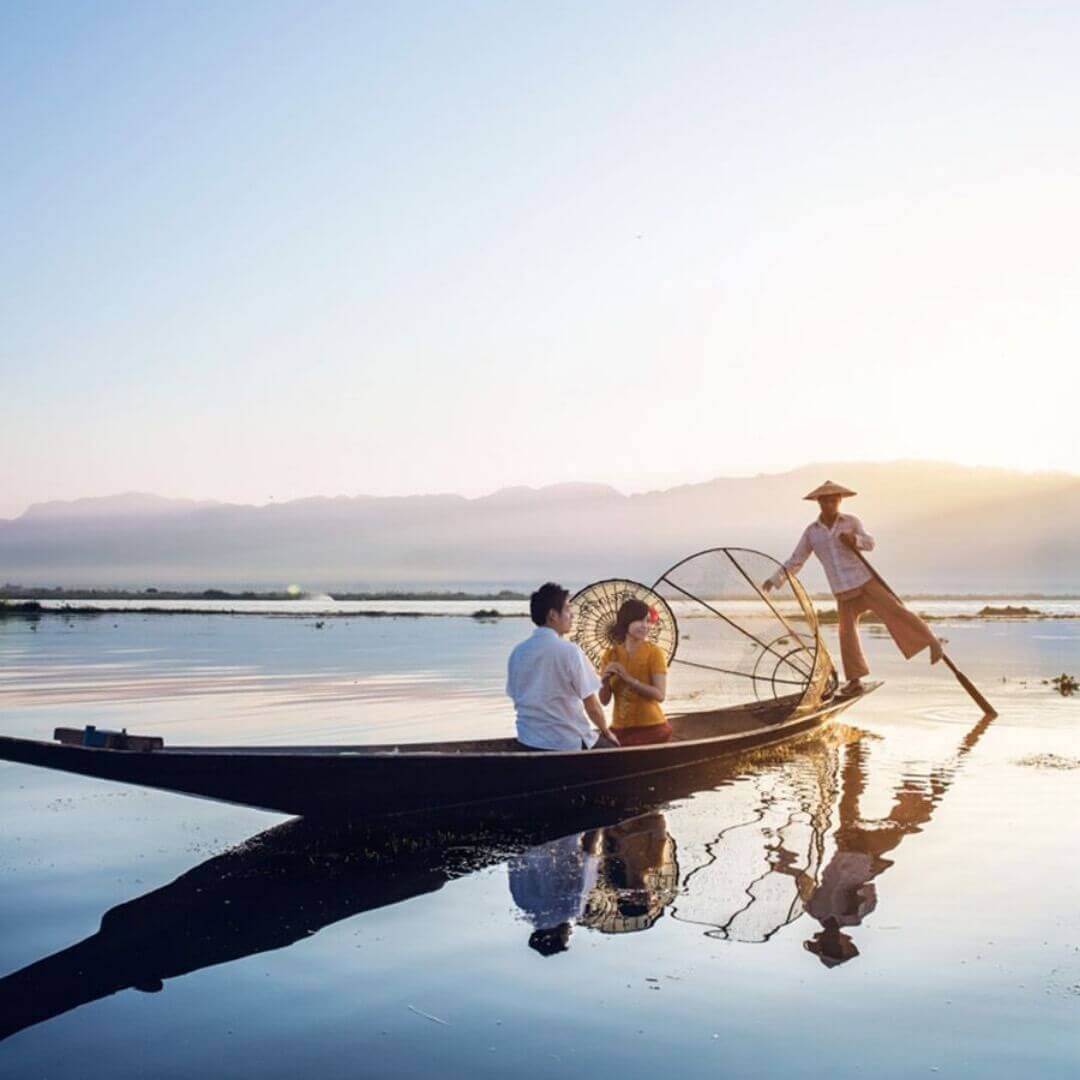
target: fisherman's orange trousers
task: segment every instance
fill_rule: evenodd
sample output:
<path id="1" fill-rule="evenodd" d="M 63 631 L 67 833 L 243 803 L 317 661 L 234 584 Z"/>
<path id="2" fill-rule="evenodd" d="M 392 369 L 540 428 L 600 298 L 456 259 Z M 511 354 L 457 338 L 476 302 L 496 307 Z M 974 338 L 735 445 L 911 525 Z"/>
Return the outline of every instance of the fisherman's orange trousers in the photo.
<path id="1" fill-rule="evenodd" d="M 937 646 L 937 639 L 923 619 L 909 610 L 887 589 L 873 578 L 861 587 L 837 595 L 840 648 L 845 677 L 849 680 L 865 677 L 870 672 L 862 648 L 858 631 L 858 620 L 869 611 L 879 616 L 904 657 L 909 659 L 925 648 Z"/>

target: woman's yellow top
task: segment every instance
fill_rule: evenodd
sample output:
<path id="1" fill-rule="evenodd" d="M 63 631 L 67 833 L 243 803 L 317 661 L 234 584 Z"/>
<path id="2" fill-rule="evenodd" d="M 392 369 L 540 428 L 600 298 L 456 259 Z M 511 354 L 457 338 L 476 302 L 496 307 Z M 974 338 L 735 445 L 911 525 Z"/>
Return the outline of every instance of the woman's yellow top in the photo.
<path id="1" fill-rule="evenodd" d="M 640 695 L 617 676 L 612 676 L 611 685 L 614 701 L 613 727 L 629 727 L 650 726 L 666 722 L 666 717 L 658 702 Z M 663 650 L 652 642 L 646 641 L 638 645 L 632 657 L 624 644 L 617 644 L 606 651 L 602 659 L 601 670 L 614 661 L 619 662 L 633 678 L 647 686 L 653 686 L 653 675 L 667 673 L 667 662 Z"/>

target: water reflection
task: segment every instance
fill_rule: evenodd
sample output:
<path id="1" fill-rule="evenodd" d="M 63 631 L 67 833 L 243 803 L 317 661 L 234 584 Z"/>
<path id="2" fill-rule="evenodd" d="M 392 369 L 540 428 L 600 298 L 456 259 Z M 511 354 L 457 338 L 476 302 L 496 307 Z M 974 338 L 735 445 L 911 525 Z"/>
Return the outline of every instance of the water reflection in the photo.
<path id="1" fill-rule="evenodd" d="M 667 909 L 674 920 L 701 926 L 708 937 L 747 943 L 766 943 L 783 927 L 807 915 L 821 926 L 803 945 L 829 968 L 860 955 L 849 929 L 859 925 L 877 907 L 876 879 L 896 862 L 892 855 L 906 837 L 922 831 L 953 782 L 962 761 L 993 721 L 987 716 L 966 733 L 955 754 L 943 764 L 906 767 L 894 785 L 888 813 L 872 818 L 862 814 L 862 801 L 870 780 L 874 740 L 857 730 L 839 727 L 829 736 L 805 745 L 787 760 L 742 775 L 740 784 L 722 794 L 725 824 L 700 838 L 700 822 L 680 820 L 684 851 L 697 853 L 680 872 L 677 845 L 662 812 L 645 814 L 593 832 L 567 836 L 523 855 L 510 866 L 511 895 L 537 929 L 529 943 L 547 956 L 567 949 L 574 923 L 610 934 L 650 929 Z M 542 917 L 515 879 L 527 864 L 530 869 L 528 897 L 550 896 Z"/>
<path id="2" fill-rule="evenodd" d="M 764 943 L 804 913 L 806 903 L 820 879 L 836 799 L 840 758 L 848 742 L 862 738 L 858 731 L 838 725 L 829 736 L 805 746 L 801 753 L 774 769 L 754 776 L 728 803 L 719 829 L 709 821 L 702 836 L 682 845 L 689 856 L 678 899 L 671 913 L 676 920 L 701 925 L 708 937 L 747 943 Z"/>
<path id="3" fill-rule="evenodd" d="M 885 856 L 895 851 L 906 837 L 920 832 L 931 819 L 936 807 L 949 789 L 966 754 L 975 746 L 994 718 L 986 716 L 966 734 L 954 756 L 947 763 L 922 770 L 908 769 L 894 788 L 889 813 L 877 818 L 865 818 L 860 805 L 868 783 L 870 749 L 866 740 L 859 740 L 844 749 L 835 850 L 806 904 L 807 913 L 821 924 L 822 929 L 803 944 L 830 968 L 860 955 L 852 937 L 840 928 L 857 926 L 878 906 L 875 879 L 892 866 L 896 860 Z"/>
<path id="4" fill-rule="evenodd" d="M 629 811 L 634 816 L 699 791 L 735 785 L 741 773 L 733 764 L 714 762 L 659 776 L 642 789 L 639 805 L 606 809 L 602 803 L 586 802 L 548 820 L 511 810 L 482 820 L 413 820 L 409 827 L 377 830 L 338 828 L 311 820 L 293 819 L 193 868 L 168 885 L 106 911 L 97 934 L 0 979 L 0 1039 L 89 1002 L 128 989 L 157 992 L 171 978 L 297 942 L 338 921 L 441 889 L 449 881 L 506 861 L 512 867 L 525 914 L 541 934 L 534 946 L 547 955 L 562 950 L 597 877 L 588 876 L 598 854 L 599 830 L 616 824 Z"/>
<path id="5" fill-rule="evenodd" d="M 804 946 L 830 966 L 859 955 L 850 933 L 877 905 L 876 879 L 893 864 L 901 841 L 926 827 L 966 755 L 990 724 L 986 719 L 966 735 L 957 752 L 946 764 L 906 769 L 894 787 L 891 809 L 879 819 L 863 818 L 860 807 L 875 761 L 870 739 L 851 729 L 837 728 L 800 745 L 732 765 L 714 763 L 654 780 L 631 817 L 590 805 L 548 821 L 422 822 L 392 831 L 348 831 L 298 819 L 273 828 L 187 872 L 172 883 L 107 911 L 96 934 L 0 980 L 0 1038 L 121 990 L 160 991 L 168 979 L 303 940 L 327 925 L 439 889 L 454 879 L 506 862 L 511 896 L 529 927 L 528 945 L 544 957 L 566 951 L 575 926 L 609 935 L 650 930 L 667 914 L 676 921 L 700 924 L 708 935 L 734 941 L 767 942 L 783 927 L 806 914 L 820 926 Z M 710 792 L 665 812 L 672 802 L 700 792 Z"/>
<path id="6" fill-rule="evenodd" d="M 602 832 L 600 846 L 602 854 L 596 883 L 589 898 L 581 924 L 605 933 L 617 934 L 644 930 L 652 927 L 675 898 L 680 880 L 675 839 L 669 834 L 665 815 L 654 812 L 605 828 Z"/>
<path id="7" fill-rule="evenodd" d="M 618 934 L 648 929 L 653 926 L 678 893 L 679 873 L 675 841 L 668 831 L 666 816 L 656 810 L 609 826 L 566 836 L 530 848 L 508 861 L 509 891 L 519 910 L 534 928 L 528 945 L 545 957 L 567 950 L 575 923 L 603 933 Z"/>
<path id="8" fill-rule="evenodd" d="M 545 957 L 567 950 L 573 925 L 582 915 L 589 894 L 597 879 L 599 830 L 590 830 L 562 837 L 548 843 L 533 846 L 512 858 L 508 864 L 509 886 L 514 901 L 534 929 L 529 938 L 529 946 Z"/>

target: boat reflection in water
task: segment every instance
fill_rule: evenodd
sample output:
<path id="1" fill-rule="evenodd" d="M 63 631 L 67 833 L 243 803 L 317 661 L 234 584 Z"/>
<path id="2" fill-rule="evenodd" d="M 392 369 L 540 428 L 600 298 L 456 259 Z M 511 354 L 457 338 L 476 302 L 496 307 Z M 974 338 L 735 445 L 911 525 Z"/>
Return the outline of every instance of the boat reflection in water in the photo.
<path id="1" fill-rule="evenodd" d="M 97 934 L 0 979 L 0 1038 L 122 990 L 160 991 L 168 979 L 295 943 L 338 921 L 440 889 L 448 882 L 505 861 L 512 898 L 532 928 L 527 941 L 540 955 L 553 956 L 567 949 L 574 926 L 609 934 L 649 930 L 666 914 L 679 921 L 702 924 L 709 935 L 735 941 L 767 942 L 780 928 L 807 913 L 822 926 L 805 945 L 829 965 L 858 954 L 848 934 L 876 905 L 875 884 L 902 839 L 926 826 L 962 760 L 989 723 L 977 725 L 949 764 L 902 778 L 887 816 L 870 822 L 858 816 L 872 757 L 865 738 L 851 729 L 835 728 L 793 747 L 766 752 L 743 762 L 720 762 L 656 777 L 629 818 L 592 805 L 542 823 L 508 809 L 505 822 L 477 829 L 443 819 L 380 832 L 336 829 L 302 819 L 291 820 L 197 866 L 169 884 L 105 912 Z M 662 813 L 659 808 L 712 788 L 714 793 Z"/>

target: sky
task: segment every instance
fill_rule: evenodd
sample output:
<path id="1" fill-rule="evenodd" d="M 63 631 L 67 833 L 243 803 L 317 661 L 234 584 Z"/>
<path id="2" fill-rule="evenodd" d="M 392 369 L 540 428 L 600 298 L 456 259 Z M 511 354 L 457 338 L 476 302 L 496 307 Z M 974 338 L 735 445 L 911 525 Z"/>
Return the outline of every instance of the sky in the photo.
<path id="1" fill-rule="evenodd" d="M 69 3 L 7 1 L 0 10 L 0 384 L 6 406 L 0 429 L 0 517 L 16 516 L 31 502 L 131 491 L 259 503 L 317 494 L 485 493 L 507 485 L 596 480 L 634 491 L 831 460 L 922 458 L 1080 473 L 1076 424 L 1080 335 L 1080 103 L 1075 58 L 1080 50 L 1080 6 L 1072 3 L 493 3 Z"/>

